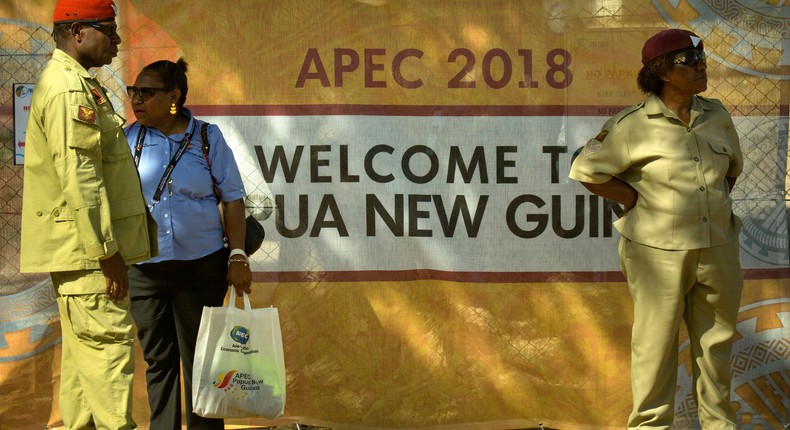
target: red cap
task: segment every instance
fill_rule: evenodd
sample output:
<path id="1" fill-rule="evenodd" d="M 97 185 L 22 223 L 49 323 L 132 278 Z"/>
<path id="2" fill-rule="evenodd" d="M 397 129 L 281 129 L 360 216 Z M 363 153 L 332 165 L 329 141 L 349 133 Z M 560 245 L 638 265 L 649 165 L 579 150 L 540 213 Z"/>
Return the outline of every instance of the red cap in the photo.
<path id="1" fill-rule="evenodd" d="M 699 50 L 704 50 L 704 46 L 701 38 L 691 31 L 680 29 L 668 29 L 659 32 L 651 37 L 646 41 L 642 50 L 642 62 L 645 66 L 651 61 L 663 55 L 683 51 L 691 48 Z"/>
<path id="2" fill-rule="evenodd" d="M 95 22 L 114 19 L 117 13 L 117 8 L 113 0 L 58 0 L 54 10 L 53 19 L 54 24 L 65 22 Z"/>

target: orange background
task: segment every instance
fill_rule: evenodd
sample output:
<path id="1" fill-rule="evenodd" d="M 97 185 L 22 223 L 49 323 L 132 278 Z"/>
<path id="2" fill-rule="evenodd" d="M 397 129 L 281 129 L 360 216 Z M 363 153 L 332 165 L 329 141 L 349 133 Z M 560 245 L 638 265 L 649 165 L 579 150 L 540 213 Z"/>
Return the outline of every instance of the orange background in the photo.
<path id="1" fill-rule="evenodd" d="M 624 106 L 642 99 L 634 85 L 642 42 L 651 34 L 670 25 L 649 0 L 626 1 L 614 15 L 593 1 L 356 1 L 352 0 L 258 1 L 183 1 L 121 0 L 119 20 L 122 53 L 109 68 L 128 84 L 143 66 L 157 59 L 184 56 L 190 64 L 190 104 L 219 111 L 245 106 L 343 105 L 402 106 Z M 230 424 L 270 425 L 295 421 L 354 429 L 420 428 L 507 429 L 543 426 L 564 429 L 622 428 L 631 407 L 629 379 L 631 304 L 626 285 L 602 273 L 601 282 L 582 282 L 572 271 L 574 256 L 567 256 L 570 273 L 556 273 L 546 282 L 496 283 L 446 280 L 432 278 L 398 281 L 330 281 L 306 265 L 302 282 L 259 282 L 254 285 L 253 305 L 280 308 L 288 380 L 286 415 L 278 420 L 228 420 Z M 0 350 L 0 429 L 29 429 L 58 424 L 57 393 L 59 346 L 47 348 L 29 357 L 11 360 L 58 338 L 58 320 L 49 323 L 51 332 L 31 346 L 29 329 L 4 333 L 8 346 Z M 790 308 L 790 287 L 787 268 L 749 274 L 741 306 L 759 305 L 740 316 L 741 322 L 756 317 L 756 333 L 780 333 L 770 339 L 780 344 L 790 336 L 780 316 Z M 787 100 L 779 82 L 732 71 L 713 59 L 709 62 L 710 96 L 723 99 L 728 106 L 765 106 L 752 114 L 776 116 Z M 753 385 L 734 387 L 745 399 L 737 408 L 761 411 L 763 420 L 780 427 L 779 414 L 789 414 L 781 400 L 790 396 L 787 365 L 782 372 L 755 373 Z M 373 80 L 386 82 L 386 88 L 365 88 L 364 68 L 343 75 L 343 87 L 334 85 L 334 49 L 350 49 L 362 55 L 365 49 L 385 49 L 384 70 L 373 70 Z M 738 42 L 737 36 L 715 28 L 705 46 L 720 58 L 768 73 L 781 73 L 780 51 L 757 47 L 749 65 L 729 49 Z M 48 26 L 55 1 L 10 0 L 0 5 L 0 16 Z M 515 70 L 509 85 L 496 90 L 485 85 L 482 63 L 486 52 L 499 48 L 510 55 Z M 558 47 L 571 53 L 573 82 L 564 90 L 549 87 L 545 54 Z M 301 89 L 295 84 L 309 48 L 316 48 L 327 68 L 330 88 L 312 79 Z M 478 61 L 465 81 L 476 81 L 477 88 L 451 89 L 446 86 L 463 66 L 448 61 L 449 53 L 458 48 L 468 48 Z M 389 69 L 394 54 L 409 47 L 425 52 L 421 60 L 406 59 L 402 71 L 406 79 L 423 79 L 425 86 L 410 90 L 397 85 Z M 148 424 L 143 360 L 138 347 L 134 417 L 142 428 Z M 688 2 L 658 1 L 674 21 L 688 24 L 701 16 Z M 535 88 L 519 88 L 519 49 L 532 49 Z M 502 77 L 502 65 L 494 60 L 489 75 Z M 108 86 L 122 98 L 121 82 L 108 80 Z M 752 425 L 755 417 L 741 413 L 742 425 Z M 766 381 L 776 390 L 755 392 Z M 738 86 L 761 89 L 744 93 L 734 91 Z M 775 358 L 789 364 L 790 354 Z"/>

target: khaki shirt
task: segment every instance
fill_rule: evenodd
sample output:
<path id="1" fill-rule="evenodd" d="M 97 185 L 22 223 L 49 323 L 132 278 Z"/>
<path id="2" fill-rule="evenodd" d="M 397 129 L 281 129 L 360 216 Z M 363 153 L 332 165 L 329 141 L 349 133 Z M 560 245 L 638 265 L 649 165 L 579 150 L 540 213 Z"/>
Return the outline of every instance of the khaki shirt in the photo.
<path id="1" fill-rule="evenodd" d="M 26 134 L 21 234 L 21 272 L 48 272 L 99 269 L 98 259 L 119 252 L 128 265 L 143 261 L 156 254 L 156 225 L 148 213 L 141 190 L 140 181 L 122 127 L 125 120 L 115 112 L 103 88 L 93 76 L 65 52 L 56 49 L 47 64 L 34 90 Z"/>
<path id="2" fill-rule="evenodd" d="M 737 239 L 741 223 L 732 212 L 732 205 L 726 177 L 736 178 L 742 171 L 743 161 L 738 137 L 730 115 L 719 101 L 695 96 L 692 103 L 690 126 L 685 125 L 656 95 L 650 95 L 644 102 L 626 109 L 607 121 L 598 136 L 590 140 L 572 166 L 569 178 L 582 182 L 597 184 L 605 183 L 614 176 L 631 185 L 638 193 L 637 205 L 614 224 L 622 236 L 645 245 L 671 250 L 696 249 L 722 245 Z"/>

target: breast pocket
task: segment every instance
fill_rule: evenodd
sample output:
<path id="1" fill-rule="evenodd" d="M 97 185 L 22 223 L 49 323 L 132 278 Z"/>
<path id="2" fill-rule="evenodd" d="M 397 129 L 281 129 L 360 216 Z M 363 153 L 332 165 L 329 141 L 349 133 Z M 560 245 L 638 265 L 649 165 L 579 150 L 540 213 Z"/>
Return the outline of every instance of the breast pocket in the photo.
<path id="1" fill-rule="evenodd" d="M 733 149 L 726 143 L 722 141 L 712 140 L 708 140 L 707 143 L 710 148 L 710 162 L 705 165 L 706 176 L 711 173 L 716 176 L 716 180 L 721 179 L 724 177 L 729 169 L 731 158 L 735 156 Z"/>
<path id="2" fill-rule="evenodd" d="M 67 143 L 69 147 L 97 153 L 101 152 L 101 145 L 102 137 L 100 121 L 100 113 L 92 107 L 83 105 L 72 105 L 70 109 L 71 120 L 68 125 L 69 129 L 69 138 Z"/>

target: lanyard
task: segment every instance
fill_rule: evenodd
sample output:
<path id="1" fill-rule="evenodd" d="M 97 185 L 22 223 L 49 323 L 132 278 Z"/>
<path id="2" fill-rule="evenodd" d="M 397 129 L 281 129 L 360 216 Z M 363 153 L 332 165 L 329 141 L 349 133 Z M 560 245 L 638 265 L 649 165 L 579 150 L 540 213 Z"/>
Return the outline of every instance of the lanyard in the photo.
<path id="1" fill-rule="evenodd" d="M 187 148 L 192 134 L 191 129 L 185 136 L 176 152 L 173 156 L 165 170 L 152 199 L 152 203 L 149 207 L 151 209 L 159 202 L 164 189 L 176 165 Z M 137 141 L 135 146 L 134 161 L 137 167 L 139 164 L 140 158 L 147 129 L 143 126 L 141 126 L 141 130 L 138 135 Z M 168 141 L 170 140 L 166 137 Z"/>

